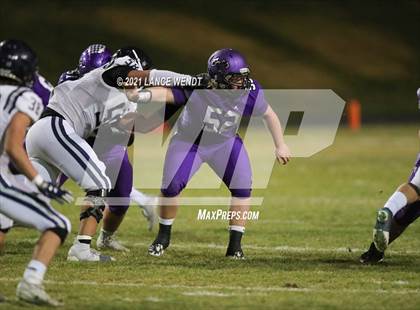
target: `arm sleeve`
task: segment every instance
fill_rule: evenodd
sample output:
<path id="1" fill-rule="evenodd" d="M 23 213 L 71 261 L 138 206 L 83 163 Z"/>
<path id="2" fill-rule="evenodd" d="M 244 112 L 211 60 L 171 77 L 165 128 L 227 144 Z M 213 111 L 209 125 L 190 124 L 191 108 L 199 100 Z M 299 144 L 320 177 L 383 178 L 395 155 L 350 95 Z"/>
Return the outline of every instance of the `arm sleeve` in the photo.
<path id="1" fill-rule="evenodd" d="M 128 76 L 129 72 L 133 70 L 133 68 L 129 66 L 116 66 L 109 69 L 102 73 L 102 77 L 105 83 L 110 86 L 113 87 L 121 89 L 123 88 L 122 86 L 118 86 L 117 79 L 122 78 L 124 82 Z"/>

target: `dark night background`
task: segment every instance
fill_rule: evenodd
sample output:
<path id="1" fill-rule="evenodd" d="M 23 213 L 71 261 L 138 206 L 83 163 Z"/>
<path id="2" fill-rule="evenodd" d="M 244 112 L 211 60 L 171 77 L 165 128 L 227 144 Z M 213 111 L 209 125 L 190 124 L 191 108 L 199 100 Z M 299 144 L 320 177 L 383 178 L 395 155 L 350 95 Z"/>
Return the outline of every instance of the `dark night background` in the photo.
<path id="1" fill-rule="evenodd" d="M 27 41 L 38 53 L 41 73 L 55 83 L 60 73 L 75 66 L 82 50 L 92 43 L 103 43 L 114 49 L 127 45 L 138 45 L 151 55 L 156 67 L 182 72 L 197 73 L 205 70 L 207 58 L 213 50 L 225 47 L 237 48 L 247 56 L 254 78 L 258 79 L 265 88 L 325 88 L 332 89 L 346 100 L 357 97 L 362 103 L 364 120 L 372 122 L 390 121 L 405 122 L 415 122 L 418 118 L 416 91 L 420 86 L 420 1 L 190 1 L 173 1 L 169 2 L 145 1 L 1 1 L 0 38 L 17 38 Z"/>

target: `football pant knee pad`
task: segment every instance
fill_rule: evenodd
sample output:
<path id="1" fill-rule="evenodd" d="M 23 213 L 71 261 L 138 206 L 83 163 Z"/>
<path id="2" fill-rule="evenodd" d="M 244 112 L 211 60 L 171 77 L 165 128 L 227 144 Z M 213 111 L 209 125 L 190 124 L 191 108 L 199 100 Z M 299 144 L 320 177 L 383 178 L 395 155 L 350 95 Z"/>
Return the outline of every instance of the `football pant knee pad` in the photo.
<path id="1" fill-rule="evenodd" d="M 241 198 L 247 198 L 251 197 L 251 189 L 230 189 L 230 190 L 232 197 Z"/>
<path id="2" fill-rule="evenodd" d="M 69 232 L 67 229 L 60 227 L 53 227 L 46 230 L 54 232 L 60 239 L 61 240 L 61 244 L 63 244 Z"/>
<path id="3" fill-rule="evenodd" d="M 410 182 L 409 181 L 408 185 L 413 188 L 416 192 L 419 197 L 420 195 L 420 190 L 418 186 Z"/>
<path id="4" fill-rule="evenodd" d="M 80 220 L 82 220 L 91 216 L 95 218 L 97 222 L 98 223 L 99 223 L 103 216 L 103 212 L 105 208 L 106 202 L 107 190 L 103 189 L 99 189 L 101 190 L 88 191 L 86 194 L 85 201 L 93 205 L 93 206 L 80 213 Z"/>

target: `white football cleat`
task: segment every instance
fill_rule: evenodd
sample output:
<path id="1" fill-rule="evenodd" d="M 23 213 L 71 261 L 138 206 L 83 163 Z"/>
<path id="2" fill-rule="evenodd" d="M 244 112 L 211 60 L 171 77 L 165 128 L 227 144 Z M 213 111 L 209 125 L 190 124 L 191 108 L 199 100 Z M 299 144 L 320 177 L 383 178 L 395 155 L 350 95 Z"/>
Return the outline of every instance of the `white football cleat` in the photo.
<path id="1" fill-rule="evenodd" d="M 145 194 L 133 188 L 130 194 L 130 198 L 132 202 L 136 204 L 142 209 L 142 213 L 145 218 L 147 219 L 148 223 L 148 229 L 150 232 L 153 228 L 153 227 L 157 222 L 157 218 L 156 209 L 158 205 L 159 201 L 159 198 L 157 197 L 145 195 Z"/>
<path id="2" fill-rule="evenodd" d="M 67 258 L 68 261 L 76 261 L 97 262 L 105 262 L 114 261 L 116 260 L 112 257 L 107 255 L 104 255 L 97 251 L 91 248 L 86 248 L 78 246 L 78 244 L 73 244 L 71 248 L 69 250 Z"/>
<path id="3" fill-rule="evenodd" d="M 96 243 L 98 249 L 112 249 L 110 250 L 129 252 L 130 250 L 124 246 L 116 239 L 114 235 L 110 235 L 106 233 L 105 233 L 101 230 Z"/>
<path id="4" fill-rule="evenodd" d="M 142 214 L 146 219 L 148 222 L 148 230 L 151 231 L 156 224 L 158 220 L 158 217 L 156 212 L 158 203 L 158 197 L 148 197 L 147 201 L 143 204 L 139 204 L 140 209 L 141 207 Z"/>
<path id="5" fill-rule="evenodd" d="M 40 305 L 44 305 L 56 307 L 65 305 L 61 302 L 52 298 L 46 293 L 44 288 L 42 284 L 36 285 L 37 284 L 32 284 L 28 282 L 24 279 L 22 279 L 17 287 L 16 295 L 18 299 L 32 304 Z"/>

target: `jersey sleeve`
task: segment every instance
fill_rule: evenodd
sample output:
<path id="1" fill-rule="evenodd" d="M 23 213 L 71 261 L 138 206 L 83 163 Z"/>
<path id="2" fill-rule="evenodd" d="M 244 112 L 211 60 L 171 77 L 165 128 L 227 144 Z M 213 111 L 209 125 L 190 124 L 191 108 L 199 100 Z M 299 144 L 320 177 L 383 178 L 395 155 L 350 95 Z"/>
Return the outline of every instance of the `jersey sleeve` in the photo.
<path id="1" fill-rule="evenodd" d="M 37 73 L 34 83 L 32 87 L 32 89 L 42 100 L 42 102 L 45 108 L 48 104 L 48 100 L 49 102 L 50 95 L 53 89 L 53 86 L 42 76 L 38 74 Z"/>
<path id="2" fill-rule="evenodd" d="M 251 90 L 250 91 L 248 101 L 249 99 L 253 103 L 253 107 L 252 112 L 248 109 L 249 110 L 244 112 L 248 116 L 262 116 L 266 111 L 268 107 L 268 103 L 265 97 L 264 92 L 261 86 L 256 80 L 252 80 Z"/>
<path id="3" fill-rule="evenodd" d="M 17 98 L 16 105 L 17 112 L 18 111 L 24 113 L 30 117 L 34 122 L 38 120 L 39 119 L 44 108 L 42 102 L 41 98 L 33 92 L 31 91 L 27 91 Z"/>

